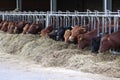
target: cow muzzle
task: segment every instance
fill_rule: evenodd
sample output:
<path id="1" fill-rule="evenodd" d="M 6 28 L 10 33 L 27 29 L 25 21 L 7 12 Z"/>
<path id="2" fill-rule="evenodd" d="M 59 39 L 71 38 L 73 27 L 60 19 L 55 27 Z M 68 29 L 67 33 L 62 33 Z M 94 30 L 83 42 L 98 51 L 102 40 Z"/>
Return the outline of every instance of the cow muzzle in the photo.
<path id="1" fill-rule="evenodd" d="M 74 39 L 71 35 L 69 38 L 69 41 L 73 42 L 74 40 Z"/>

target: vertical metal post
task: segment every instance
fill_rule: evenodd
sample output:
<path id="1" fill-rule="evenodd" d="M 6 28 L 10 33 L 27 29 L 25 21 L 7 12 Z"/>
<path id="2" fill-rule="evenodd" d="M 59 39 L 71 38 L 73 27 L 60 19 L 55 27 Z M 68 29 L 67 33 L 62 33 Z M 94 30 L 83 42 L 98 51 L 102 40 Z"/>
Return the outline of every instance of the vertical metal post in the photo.
<path id="1" fill-rule="evenodd" d="M 104 29 L 105 25 L 105 19 L 102 15 L 102 33 L 105 33 Z"/>
<path id="2" fill-rule="evenodd" d="M 104 12 L 107 12 L 107 0 L 103 0 L 104 2 Z"/>
<path id="3" fill-rule="evenodd" d="M 94 19 L 93 21 L 93 16 L 91 16 L 91 24 L 90 22 L 91 26 L 91 31 L 94 27 L 93 28 Z"/>
<path id="4" fill-rule="evenodd" d="M 47 12 L 46 17 L 46 26 L 44 27 L 48 27 L 49 23 L 49 18 L 50 20 L 49 13 L 50 12 Z"/>
<path id="5" fill-rule="evenodd" d="M 16 9 L 20 10 L 21 12 L 22 8 L 22 0 L 16 0 Z"/>
<path id="6" fill-rule="evenodd" d="M 103 7 L 105 13 L 106 11 L 107 13 L 107 9 L 108 10 L 112 11 L 112 0 L 103 0 L 104 7 L 103 5 L 104 9 Z"/>
<path id="7" fill-rule="evenodd" d="M 56 11 L 57 7 L 57 0 L 50 0 L 50 9 L 51 13 L 52 11 Z"/>
<path id="8" fill-rule="evenodd" d="M 16 0 L 16 9 L 20 8 L 18 7 L 19 3 L 17 2 L 20 0 Z"/>
<path id="9" fill-rule="evenodd" d="M 2 15 L 2 21 L 6 20 L 5 19 L 5 15 L 3 13 Z"/>
<path id="10" fill-rule="evenodd" d="M 108 10 L 112 11 L 112 0 L 107 0 L 108 6 L 107 5 Z"/>

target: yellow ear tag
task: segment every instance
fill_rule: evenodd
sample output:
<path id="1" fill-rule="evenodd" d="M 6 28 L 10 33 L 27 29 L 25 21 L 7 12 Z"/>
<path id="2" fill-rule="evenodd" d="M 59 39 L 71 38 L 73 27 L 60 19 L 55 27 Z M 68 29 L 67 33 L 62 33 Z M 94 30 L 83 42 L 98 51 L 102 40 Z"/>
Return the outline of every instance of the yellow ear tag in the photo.
<path id="1" fill-rule="evenodd" d="M 86 29 L 84 29 L 84 32 L 86 32 Z"/>
<path id="2" fill-rule="evenodd" d="M 107 39 L 110 40 L 109 36 Z"/>
<path id="3" fill-rule="evenodd" d="M 79 39 L 82 40 L 81 36 Z"/>

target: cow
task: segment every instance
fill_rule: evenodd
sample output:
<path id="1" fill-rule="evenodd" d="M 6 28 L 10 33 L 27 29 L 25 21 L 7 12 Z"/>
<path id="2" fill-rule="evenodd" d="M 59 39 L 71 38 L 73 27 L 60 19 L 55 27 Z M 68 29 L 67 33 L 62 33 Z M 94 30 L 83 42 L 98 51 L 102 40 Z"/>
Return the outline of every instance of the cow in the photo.
<path id="1" fill-rule="evenodd" d="M 56 40 L 57 32 L 57 30 L 53 30 L 53 31 L 45 35 L 48 36 L 49 38 L 53 38 L 51 39 Z"/>
<path id="2" fill-rule="evenodd" d="M 38 34 L 43 28 L 41 24 L 39 23 L 40 24 L 32 23 L 29 27 L 28 31 L 27 32 L 31 34 Z"/>
<path id="3" fill-rule="evenodd" d="M 53 30 L 53 25 L 50 25 L 44 29 L 43 28 L 40 32 L 40 36 L 42 37 L 45 36 L 43 37 L 48 37 L 48 33 L 52 32 Z"/>
<path id="4" fill-rule="evenodd" d="M 1 31 L 7 32 L 9 23 L 8 21 L 5 21 L 2 26 Z"/>
<path id="5" fill-rule="evenodd" d="M 17 22 L 15 28 L 15 33 L 19 33 L 18 34 L 23 32 L 23 29 L 26 23 L 27 22 L 21 21 L 19 22 Z"/>
<path id="6" fill-rule="evenodd" d="M 23 32 L 21 33 L 25 34 L 28 33 L 28 30 L 30 26 L 30 24 L 26 24 L 24 28 L 23 27 Z"/>
<path id="7" fill-rule="evenodd" d="M 92 38 L 96 37 L 97 35 L 97 29 L 93 30 L 84 34 L 80 34 L 76 37 L 78 37 L 78 48 L 83 49 L 88 46 L 90 46 Z"/>
<path id="8" fill-rule="evenodd" d="M 8 32 L 12 23 L 10 20 L 8 23 Z"/>
<path id="9" fill-rule="evenodd" d="M 95 53 L 99 53 L 98 52 L 100 45 L 100 43 L 102 35 L 98 35 L 100 36 L 93 37 L 91 41 L 90 48 L 91 46 L 91 52 Z"/>
<path id="10" fill-rule="evenodd" d="M 98 53 L 98 52 L 100 45 L 101 38 L 106 35 L 110 33 L 108 31 L 104 33 L 101 33 L 97 36 L 93 38 L 92 38 L 91 43 L 90 47 L 91 45 L 91 52 Z M 111 28 L 111 33 L 114 32 L 114 27 Z"/>
<path id="11" fill-rule="evenodd" d="M 15 26 L 15 22 L 9 22 L 8 29 L 8 33 L 13 34 L 14 32 Z"/>
<path id="12" fill-rule="evenodd" d="M 106 35 L 103 37 L 101 39 L 100 45 L 99 52 L 101 52 L 101 53 L 106 51 L 110 49 L 120 49 L 120 30 L 118 30 L 118 31 L 111 34 Z"/>
<path id="13" fill-rule="evenodd" d="M 70 43 L 71 42 L 75 42 L 76 44 L 77 40 L 77 36 L 80 34 L 83 34 L 87 32 L 88 31 L 88 27 L 86 26 L 82 27 L 84 26 L 81 26 L 75 25 L 71 31 L 71 36 L 69 38 Z"/>
<path id="14" fill-rule="evenodd" d="M 0 24 L 0 29 L 1 29 L 4 22 L 3 20 Z"/>
<path id="15" fill-rule="evenodd" d="M 53 30 L 53 31 L 48 34 L 49 37 L 55 40 L 60 41 L 64 41 L 64 34 L 67 29 L 71 30 L 73 28 L 69 27 L 61 27 L 63 26 L 59 27 L 58 28 Z"/>

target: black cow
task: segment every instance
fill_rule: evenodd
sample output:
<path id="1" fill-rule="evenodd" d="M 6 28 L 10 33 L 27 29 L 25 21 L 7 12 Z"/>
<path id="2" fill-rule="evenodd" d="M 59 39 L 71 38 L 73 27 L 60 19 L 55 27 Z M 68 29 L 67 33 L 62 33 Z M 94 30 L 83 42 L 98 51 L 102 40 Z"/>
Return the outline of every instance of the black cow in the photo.
<path id="1" fill-rule="evenodd" d="M 97 36 L 93 38 L 92 37 L 91 44 L 91 51 L 95 53 L 97 53 L 99 49 L 100 45 L 101 37 L 103 36 Z"/>
<path id="2" fill-rule="evenodd" d="M 97 36 L 93 38 L 92 37 L 91 44 L 91 52 L 95 53 L 99 53 L 98 52 L 100 46 L 101 38 L 105 35 L 109 33 L 107 31 L 106 33 L 102 34 L 104 33 L 100 33 L 99 36 Z M 114 28 L 112 28 L 111 31 L 111 33 L 114 32 Z"/>
<path id="3" fill-rule="evenodd" d="M 48 36 L 54 40 L 56 40 L 57 30 L 53 30 L 52 32 L 48 33 Z"/>
<path id="4" fill-rule="evenodd" d="M 55 40 L 60 41 L 64 41 L 64 36 L 65 30 L 70 29 L 71 30 L 73 28 L 69 27 L 60 27 L 55 29 L 50 33 L 48 35 L 49 37 Z"/>

